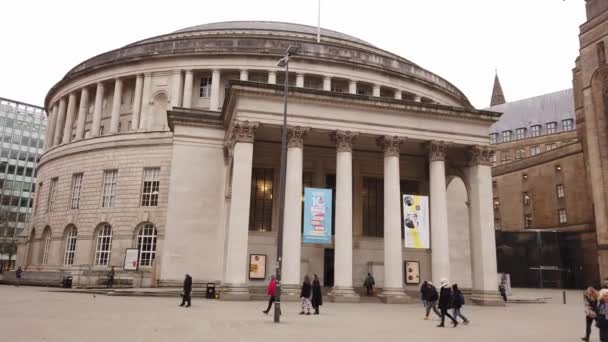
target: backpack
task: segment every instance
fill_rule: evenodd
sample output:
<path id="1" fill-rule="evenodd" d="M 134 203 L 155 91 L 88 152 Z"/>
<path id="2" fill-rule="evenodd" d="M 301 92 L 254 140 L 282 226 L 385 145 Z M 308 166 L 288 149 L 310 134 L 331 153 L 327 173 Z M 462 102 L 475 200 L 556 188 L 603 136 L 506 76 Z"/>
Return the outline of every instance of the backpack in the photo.
<path id="1" fill-rule="evenodd" d="M 463 294 L 461 293 L 463 292 L 458 292 L 456 295 L 454 300 L 456 305 L 461 306 L 465 304 L 465 299 Z"/>
<path id="2" fill-rule="evenodd" d="M 431 285 L 428 290 L 429 292 L 429 296 L 428 300 L 431 301 L 437 301 L 439 297 L 439 295 L 437 289 L 436 290 L 435 286 Z"/>

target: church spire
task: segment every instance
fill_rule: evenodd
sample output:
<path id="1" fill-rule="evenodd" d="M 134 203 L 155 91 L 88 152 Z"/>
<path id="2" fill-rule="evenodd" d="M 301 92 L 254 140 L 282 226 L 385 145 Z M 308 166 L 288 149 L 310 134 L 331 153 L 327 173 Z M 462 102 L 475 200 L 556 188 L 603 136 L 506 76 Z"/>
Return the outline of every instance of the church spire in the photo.
<path id="1" fill-rule="evenodd" d="M 504 94 L 499 80 L 497 72 L 496 71 L 493 89 L 490 106 L 494 106 L 506 103 Z"/>

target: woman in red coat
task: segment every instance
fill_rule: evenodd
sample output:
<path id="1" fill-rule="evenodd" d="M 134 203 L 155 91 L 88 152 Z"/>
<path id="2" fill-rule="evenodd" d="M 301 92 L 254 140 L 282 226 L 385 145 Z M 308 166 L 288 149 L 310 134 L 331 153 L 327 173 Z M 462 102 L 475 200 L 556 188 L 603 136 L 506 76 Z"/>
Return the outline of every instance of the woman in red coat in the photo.
<path id="1" fill-rule="evenodd" d="M 268 285 L 267 292 L 269 296 L 268 306 L 266 310 L 263 311 L 264 314 L 268 314 L 271 307 L 275 300 L 276 284 L 276 279 L 274 275 L 271 275 L 271 279 Z"/>

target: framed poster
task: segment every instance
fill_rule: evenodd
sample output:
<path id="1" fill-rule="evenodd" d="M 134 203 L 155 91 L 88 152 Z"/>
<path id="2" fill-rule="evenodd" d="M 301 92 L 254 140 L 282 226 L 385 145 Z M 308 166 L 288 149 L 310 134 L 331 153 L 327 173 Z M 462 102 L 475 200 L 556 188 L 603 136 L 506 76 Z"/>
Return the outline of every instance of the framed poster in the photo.
<path id="1" fill-rule="evenodd" d="M 429 213 L 428 196 L 412 195 L 405 194 L 402 198 L 404 237 L 404 244 L 406 248 L 426 249 L 430 248 L 429 219 Z"/>
<path id="2" fill-rule="evenodd" d="M 405 283 L 408 284 L 419 284 L 420 282 L 420 265 L 418 261 L 404 261 L 404 265 Z"/>
<path id="3" fill-rule="evenodd" d="M 260 254 L 250 254 L 249 273 L 249 280 L 264 280 L 266 275 L 266 255 Z"/>
<path id="4" fill-rule="evenodd" d="M 134 271 L 138 270 L 138 264 L 139 250 L 136 248 L 127 248 L 125 251 L 125 257 L 124 262 L 123 269 L 129 271 Z"/>
<path id="5" fill-rule="evenodd" d="M 310 188 L 306 187 L 304 193 L 304 210 L 303 243 L 324 244 L 331 244 L 332 240 L 332 189 Z"/>

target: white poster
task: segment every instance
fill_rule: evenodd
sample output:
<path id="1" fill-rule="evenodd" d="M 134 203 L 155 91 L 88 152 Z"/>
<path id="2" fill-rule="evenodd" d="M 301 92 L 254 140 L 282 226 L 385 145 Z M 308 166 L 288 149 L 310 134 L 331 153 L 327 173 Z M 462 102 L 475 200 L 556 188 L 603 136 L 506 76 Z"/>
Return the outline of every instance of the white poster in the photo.
<path id="1" fill-rule="evenodd" d="M 426 249 L 430 248 L 430 237 L 428 196 L 412 195 L 404 194 L 402 200 L 403 200 L 404 238 L 405 236 L 404 243 L 406 248 L 411 248 Z"/>
<path id="2" fill-rule="evenodd" d="M 134 271 L 138 269 L 138 262 L 139 250 L 136 248 L 129 248 L 125 250 L 124 270 L 133 271 Z"/>

